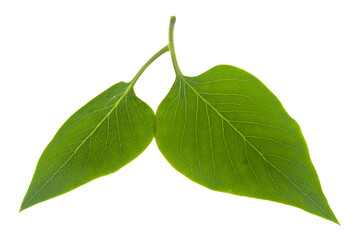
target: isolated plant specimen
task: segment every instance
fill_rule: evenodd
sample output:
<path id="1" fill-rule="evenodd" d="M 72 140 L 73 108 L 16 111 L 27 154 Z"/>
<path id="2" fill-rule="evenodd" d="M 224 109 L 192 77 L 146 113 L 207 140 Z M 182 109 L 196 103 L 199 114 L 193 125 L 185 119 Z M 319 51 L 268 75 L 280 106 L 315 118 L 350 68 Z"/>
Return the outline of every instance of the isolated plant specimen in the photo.
<path id="1" fill-rule="evenodd" d="M 244 70 L 229 65 L 219 65 L 196 77 L 185 76 L 180 70 L 174 50 L 173 33 L 175 17 L 171 17 L 169 32 L 169 45 L 164 47 L 149 60 L 129 83 L 119 82 L 96 97 L 70 117 L 60 129 L 41 155 L 33 179 L 22 203 L 21 210 L 43 201 L 67 192 L 96 178 L 115 172 L 138 156 L 149 144 L 154 136 L 159 149 L 172 166 L 191 180 L 213 190 L 274 201 L 294 206 L 332 221 L 338 223 L 322 191 L 318 177 L 310 158 L 307 146 L 299 126 L 287 113 L 277 98 L 260 80 Z M 176 75 L 173 86 L 158 108 L 155 115 L 150 107 L 135 95 L 133 86 L 146 68 L 156 59 L 169 50 Z"/>

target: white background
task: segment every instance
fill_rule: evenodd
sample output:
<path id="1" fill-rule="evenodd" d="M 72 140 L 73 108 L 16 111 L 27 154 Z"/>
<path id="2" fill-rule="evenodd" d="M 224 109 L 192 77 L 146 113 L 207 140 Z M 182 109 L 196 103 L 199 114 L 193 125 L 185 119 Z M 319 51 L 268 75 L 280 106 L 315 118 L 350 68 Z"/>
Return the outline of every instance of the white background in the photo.
<path id="1" fill-rule="evenodd" d="M 357 183 L 358 167 L 357 150 L 358 22 L 356 1 L 197 1 L 193 0 L 167 1 L 74 1 L 10 1 L 2 0 L 0 7 L 0 239 L 246 239 L 358 239 Z M 176 15 L 175 40 L 178 60 L 184 75 L 197 75 L 218 64 L 230 64 L 246 70 L 261 79 L 279 98 L 291 116 L 299 122 L 309 146 L 312 160 L 319 175 L 324 192 L 341 225 L 337 225 L 296 208 L 272 202 L 247 198 L 211 191 L 189 180 L 172 168 L 160 153 L 154 142 L 135 160 L 114 174 L 98 179 L 71 192 L 32 207 L 20 213 L 18 211 L 41 153 L 61 125 L 69 116 L 95 96 L 118 81 L 130 81 L 139 69 L 154 53 L 166 45 L 170 15 Z M 168 91 L 175 77 L 168 52 L 149 67 L 135 86 L 136 94 L 155 110 Z"/>

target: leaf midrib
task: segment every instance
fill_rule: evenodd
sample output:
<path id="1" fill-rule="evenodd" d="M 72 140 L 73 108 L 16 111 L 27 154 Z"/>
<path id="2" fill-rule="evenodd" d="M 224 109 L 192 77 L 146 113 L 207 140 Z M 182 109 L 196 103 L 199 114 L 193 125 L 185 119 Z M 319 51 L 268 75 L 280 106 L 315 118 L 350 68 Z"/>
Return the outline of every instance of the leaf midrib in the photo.
<path id="1" fill-rule="evenodd" d="M 245 136 L 224 116 L 220 113 L 218 109 L 217 109 L 207 100 L 192 86 L 185 79 L 186 76 L 180 75 L 182 76 L 178 75 L 178 78 L 182 80 L 185 84 L 189 86 L 194 93 L 199 97 L 200 97 L 205 104 L 209 106 L 224 120 L 241 136 L 243 140 L 247 142 L 261 157 L 261 158 L 271 166 L 283 176 L 296 188 L 305 196 L 315 204 L 329 219 L 333 219 L 330 214 L 329 214 L 318 204 L 309 196 L 299 187 L 287 176 L 274 165 L 269 161 L 265 158 L 265 157 Z"/>
<path id="2" fill-rule="evenodd" d="M 24 203 L 23 206 L 24 207 L 30 202 L 31 202 L 34 197 L 52 180 L 63 167 L 65 167 L 72 158 L 78 151 L 87 140 L 93 135 L 106 119 L 107 119 L 122 100 L 128 93 L 133 87 L 135 83 L 135 81 L 131 81 L 127 88 L 113 106 L 110 110 L 105 116 L 96 126 L 89 134 L 79 145 L 64 163 L 60 166 L 44 184 L 33 194 L 31 198 Z"/>

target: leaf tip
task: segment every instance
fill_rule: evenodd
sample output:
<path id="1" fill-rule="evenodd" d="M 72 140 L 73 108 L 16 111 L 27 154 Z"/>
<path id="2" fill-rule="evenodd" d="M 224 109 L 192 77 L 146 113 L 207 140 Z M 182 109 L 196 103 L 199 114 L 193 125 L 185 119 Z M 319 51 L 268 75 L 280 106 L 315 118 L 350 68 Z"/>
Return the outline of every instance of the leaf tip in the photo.
<path id="1" fill-rule="evenodd" d="M 20 207 L 19 212 L 20 213 L 24 210 L 29 207 L 30 206 L 28 206 L 23 202 L 25 201 L 23 201 Z"/>
<path id="2" fill-rule="evenodd" d="M 324 218 L 339 225 L 340 226 L 341 224 L 340 223 L 331 209 L 330 210 L 330 214 L 327 214 L 327 215 L 322 218 Z"/>
<path id="3" fill-rule="evenodd" d="M 340 222 L 338 220 L 335 216 L 334 214 L 333 217 L 331 220 L 333 222 L 339 225 L 340 226 L 341 226 Z"/>
<path id="4" fill-rule="evenodd" d="M 24 205 L 21 205 L 19 210 L 19 214 L 20 213 L 25 209 L 27 208 L 22 206 Z"/>
<path id="5" fill-rule="evenodd" d="M 26 194 L 25 197 L 24 197 L 19 210 L 19 213 L 28 208 L 34 205 L 35 204 L 37 203 L 30 203 L 32 202 L 28 200 L 28 194 Z"/>

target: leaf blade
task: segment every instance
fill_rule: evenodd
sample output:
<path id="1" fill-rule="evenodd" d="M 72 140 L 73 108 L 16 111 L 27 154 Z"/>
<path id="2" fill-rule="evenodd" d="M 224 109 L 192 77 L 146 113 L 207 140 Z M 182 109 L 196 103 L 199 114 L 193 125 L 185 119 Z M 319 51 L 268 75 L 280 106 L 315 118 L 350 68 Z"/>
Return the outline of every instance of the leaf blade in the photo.
<path id="1" fill-rule="evenodd" d="M 20 211 L 25 209 L 37 203 L 62 194 L 97 178 L 114 172 L 121 168 L 140 154 L 149 144 L 153 138 L 154 114 L 150 107 L 136 97 L 131 84 L 121 82 L 111 87 L 99 95 L 70 117 L 59 130 L 53 139 L 46 148 L 40 158 L 32 181 L 22 203 Z M 140 124 L 131 122 L 130 126 L 135 125 L 135 130 L 133 127 L 126 129 L 120 119 L 130 119 L 131 115 L 137 121 L 141 120 Z M 121 134 L 128 136 L 137 134 L 138 136 L 133 143 L 134 138 L 129 136 L 130 140 L 118 140 Z M 132 153 L 125 152 L 125 148 L 131 149 Z M 117 161 L 110 160 L 115 157 Z M 102 151 L 98 150 L 102 147 Z"/>
<path id="2" fill-rule="evenodd" d="M 171 90 L 157 110 L 157 130 L 155 139 L 160 150 L 173 167 L 192 180 L 213 190 L 274 201 L 292 205 L 332 221 L 338 223 L 322 191 L 317 174 L 310 159 L 306 142 L 298 125 L 287 113 L 277 98 L 256 78 L 243 70 L 230 66 L 222 65 L 215 67 L 196 77 L 189 77 L 177 74 L 176 80 Z M 174 99 L 175 95 L 179 95 L 175 115 L 186 114 L 186 120 L 180 119 L 173 114 L 173 105 L 168 104 Z M 186 102 L 196 103 L 194 107 L 188 107 Z M 168 130 L 168 122 L 171 122 L 171 131 Z M 195 141 L 189 139 L 195 137 Z"/>
<path id="3" fill-rule="evenodd" d="M 143 152 L 153 139 L 154 133 L 155 116 L 152 109 L 135 95 L 133 87 L 140 76 L 150 64 L 170 49 L 166 45 L 148 60 L 129 83 L 120 82 L 107 89 L 77 111 L 62 125 L 42 154 L 37 165 L 33 178 L 21 205 L 20 211 L 38 203 L 68 192 L 99 177 L 107 175 L 118 170 L 134 159 Z"/>

